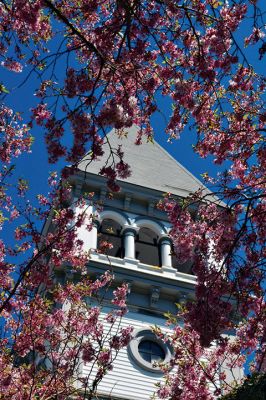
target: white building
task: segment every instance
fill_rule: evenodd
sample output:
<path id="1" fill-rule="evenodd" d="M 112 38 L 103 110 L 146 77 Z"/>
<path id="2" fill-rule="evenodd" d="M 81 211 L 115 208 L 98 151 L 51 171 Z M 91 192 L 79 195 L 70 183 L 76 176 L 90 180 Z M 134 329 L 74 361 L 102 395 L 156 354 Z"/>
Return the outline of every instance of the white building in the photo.
<path id="1" fill-rule="evenodd" d="M 101 201 L 103 206 L 102 211 L 98 213 L 93 229 L 88 233 L 86 229 L 80 230 L 80 237 L 84 242 L 85 250 L 91 250 L 91 259 L 89 265 L 90 274 L 97 276 L 110 269 L 114 272 L 116 283 L 128 282 L 130 289 L 128 300 L 129 313 L 122 320 L 122 325 L 134 325 L 134 338 L 129 347 L 122 350 L 115 361 L 113 370 L 108 373 L 98 387 L 99 398 L 103 399 L 107 398 L 129 400 L 148 400 L 155 390 L 154 384 L 163 378 L 159 368 L 152 366 L 155 360 L 166 360 L 171 356 L 170 349 L 153 335 L 150 326 L 156 325 L 164 328 L 166 312 L 176 313 L 176 303 L 193 298 L 196 278 L 192 273 L 191 262 L 180 266 L 172 255 L 171 242 L 168 236 L 170 227 L 166 214 L 155 206 L 166 192 L 170 192 L 178 198 L 183 198 L 200 188 L 202 183 L 176 161 L 162 148 L 156 143 L 144 143 L 139 146 L 134 144 L 138 128 L 132 126 L 127 138 L 119 139 L 117 135 L 111 132 L 108 136 L 109 142 L 114 149 L 121 143 L 125 153 L 125 160 L 132 168 L 132 176 L 124 181 L 118 181 L 122 191 L 113 195 L 111 200 L 107 195 L 106 179 L 97 174 L 105 162 L 105 158 L 88 164 L 85 156 L 79 165 L 79 171 L 70 179 L 77 197 L 86 192 L 94 192 L 96 200 Z M 96 252 L 98 244 L 103 238 L 113 243 L 113 248 L 105 255 Z M 81 365 L 80 373 L 85 376 L 90 373 L 90 365 Z M 111 155 L 107 143 L 105 157 Z M 106 313 L 110 306 L 106 300 Z M 96 210 L 90 209 L 89 214 Z M 115 162 L 119 161 L 115 155 Z"/>

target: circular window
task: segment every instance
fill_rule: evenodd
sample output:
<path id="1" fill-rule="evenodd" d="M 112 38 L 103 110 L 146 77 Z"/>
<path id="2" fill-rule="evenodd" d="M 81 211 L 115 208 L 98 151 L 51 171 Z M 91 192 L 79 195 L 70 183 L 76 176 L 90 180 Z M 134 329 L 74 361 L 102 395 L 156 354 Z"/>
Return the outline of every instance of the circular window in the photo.
<path id="1" fill-rule="evenodd" d="M 164 349 L 157 343 L 150 340 L 145 340 L 145 339 L 139 343 L 138 349 L 139 353 L 144 360 L 150 363 L 159 362 L 160 362 L 164 361 L 165 355 Z"/>
<path id="2" fill-rule="evenodd" d="M 128 346 L 128 350 L 130 355 L 135 362 L 140 366 L 145 369 L 152 372 L 161 373 L 160 367 L 153 364 L 164 362 L 169 362 L 171 358 L 171 353 L 170 346 L 157 337 L 150 329 L 141 329 L 134 331 L 132 340 Z"/>

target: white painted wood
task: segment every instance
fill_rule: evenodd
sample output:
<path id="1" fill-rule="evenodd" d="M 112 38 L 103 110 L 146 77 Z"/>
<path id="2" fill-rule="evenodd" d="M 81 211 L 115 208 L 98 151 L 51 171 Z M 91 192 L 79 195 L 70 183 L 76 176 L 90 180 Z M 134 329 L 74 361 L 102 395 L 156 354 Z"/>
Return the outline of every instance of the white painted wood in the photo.
<path id="1" fill-rule="evenodd" d="M 83 224 L 79 227 L 77 231 L 78 235 L 78 239 L 82 240 L 83 242 L 83 249 L 84 251 L 88 251 L 92 249 L 97 249 L 97 224 L 92 221 L 92 216 L 95 212 L 94 208 L 92 206 L 88 206 L 81 209 L 80 207 L 76 207 L 75 212 L 76 215 L 81 214 L 79 213 L 85 212 L 85 219 Z M 88 226 L 91 226 L 91 229 L 88 229 Z"/>

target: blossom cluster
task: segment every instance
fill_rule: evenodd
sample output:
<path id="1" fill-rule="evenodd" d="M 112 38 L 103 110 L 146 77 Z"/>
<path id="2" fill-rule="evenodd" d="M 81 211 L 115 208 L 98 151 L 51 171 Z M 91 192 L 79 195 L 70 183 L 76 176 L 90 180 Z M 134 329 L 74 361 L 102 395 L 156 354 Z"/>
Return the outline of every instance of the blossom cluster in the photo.
<path id="1" fill-rule="evenodd" d="M 243 21 L 245 33 L 244 44 L 258 48 L 258 58 L 262 59 L 266 51 L 263 15 L 256 0 L 219 1 L 215 0 L 161 1 L 67 0 L 5 0 L 0 3 L 0 47 L 1 67 L 18 74 L 29 68 L 36 74 L 40 82 L 28 125 L 23 124 L 20 115 L 4 105 L 0 110 L 0 159 L 3 165 L 0 172 L 0 226 L 11 223 L 15 246 L 0 241 L 0 310 L 6 321 L 0 343 L 0 397 L 16 399 L 37 398 L 41 399 L 79 397 L 72 382 L 80 361 L 93 362 L 99 366 L 95 381 L 79 380 L 85 391 L 93 397 L 98 382 L 111 368 L 115 352 L 130 341 L 130 329 L 118 332 L 105 344 L 99 308 L 85 302 L 86 297 L 96 296 L 111 284 L 112 277 L 109 273 L 93 281 L 86 276 L 89 253 L 85 252 L 76 231 L 83 223 L 90 231 L 92 222 L 86 221 L 84 212 L 73 213 L 74 206 L 85 208 L 81 199 L 69 207 L 70 189 L 57 181 L 53 174 L 50 179 L 51 195 L 38 194 L 38 207 L 27 201 L 28 182 L 21 178 L 12 189 L 9 180 L 13 173 L 12 161 L 22 153 L 30 151 L 32 140 L 29 130 L 36 122 L 40 131 L 44 131 L 49 160 L 53 164 L 63 157 L 73 164 L 73 168 L 64 169 L 64 178 L 72 173 L 80 157 L 87 153 L 88 163 L 101 158 L 107 133 L 112 127 L 122 137 L 133 124 L 139 126 L 136 144 L 153 140 L 152 117 L 162 114 L 161 99 L 172 106 L 172 113 L 165 116 L 168 141 L 178 138 L 188 125 L 197 132 L 196 152 L 203 158 L 212 156 L 215 164 L 225 168 L 213 182 L 216 186 L 217 198 L 201 190 L 182 202 L 166 198 L 161 207 L 168 213 L 172 228 L 170 233 L 179 262 L 192 261 L 197 284 L 195 301 L 187 303 L 178 316 L 184 320 L 184 328 L 176 325 L 168 339 L 175 350 L 172 364 L 178 371 L 168 375 L 165 384 L 160 385 L 158 393 L 160 398 L 211 400 L 210 384 L 215 387 L 216 395 L 220 394 L 217 379 L 224 381 L 225 389 L 230 389 L 223 374 L 217 377 L 217 372 L 224 361 L 229 369 L 244 363 L 246 352 L 256 350 L 259 364 L 265 355 L 265 328 L 265 263 L 266 213 L 265 78 L 254 71 L 237 40 L 237 33 Z M 101 173 L 106 178 L 109 189 L 115 192 L 120 189 L 116 179 L 126 179 L 132 171 L 124 160 L 124 149 L 111 149 Z M 113 302 L 117 309 L 105 321 L 112 324 L 125 313 L 126 285 L 115 290 Z M 37 226 L 48 218 L 53 228 L 44 235 Z M 229 343 L 222 335 L 229 329 L 235 329 L 236 339 Z M 79 283 L 74 284 L 64 273 L 70 264 L 69 276 L 79 276 Z M 0 84 L 0 94 L 3 99 L 9 94 L 4 82 Z M 65 276 L 63 285 L 54 286 L 54 277 Z M 205 350 L 214 340 L 217 345 L 214 350 Z M 14 193 L 19 194 L 19 202 L 14 202 Z"/>

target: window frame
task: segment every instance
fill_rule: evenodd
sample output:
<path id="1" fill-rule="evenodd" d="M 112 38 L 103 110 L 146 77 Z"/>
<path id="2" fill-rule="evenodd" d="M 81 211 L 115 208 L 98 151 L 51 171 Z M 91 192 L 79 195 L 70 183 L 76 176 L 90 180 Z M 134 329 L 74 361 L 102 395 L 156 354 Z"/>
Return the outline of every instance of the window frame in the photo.
<path id="1" fill-rule="evenodd" d="M 163 373 L 160 367 L 154 365 L 154 362 L 151 363 L 143 359 L 139 351 L 139 344 L 143 341 L 151 341 L 159 345 L 164 352 L 165 356 L 163 361 L 160 362 L 167 363 L 171 360 L 172 356 L 172 352 L 169 344 L 164 342 L 153 333 L 151 329 L 146 328 L 142 329 L 138 329 L 133 332 L 132 339 L 128 346 L 128 352 L 133 361 L 140 367 L 145 370 L 158 374 Z"/>

